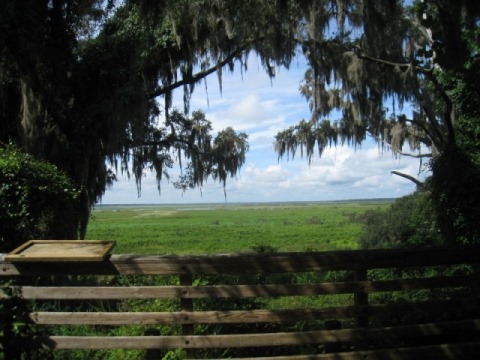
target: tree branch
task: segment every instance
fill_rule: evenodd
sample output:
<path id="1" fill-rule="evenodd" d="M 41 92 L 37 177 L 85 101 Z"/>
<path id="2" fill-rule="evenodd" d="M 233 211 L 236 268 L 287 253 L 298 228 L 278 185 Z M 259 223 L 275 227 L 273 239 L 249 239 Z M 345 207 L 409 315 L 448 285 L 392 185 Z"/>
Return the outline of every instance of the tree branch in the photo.
<path id="1" fill-rule="evenodd" d="M 424 122 L 420 122 L 413 119 L 406 119 L 405 121 L 410 123 L 413 125 L 418 127 L 426 133 L 427 139 L 431 140 L 432 143 L 438 148 L 440 148 L 442 141 L 441 133 L 437 132 L 434 125 L 432 123 L 432 129 L 430 129 L 426 126 Z M 426 109 L 423 105 L 422 107 L 426 113 L 430 121 L 431 124 L 432 122 L 433 121 L 429 118 L 428 113 L 428 109 Z M 426 143 L 424 137 L 423 139 L 423 143 Z"/>
<path id="2" fill-rule="evenodd" d="M 454 140 L 454 126 L 453 126 L 455 119 L 454 107 L 452 101 L 433 73 L 434 67 L 427 69 L 420 66 L 415 66 L 411 63 L 398 63 L 369 56 L 364 53 L 361 48 L 356 47 L 356 55 L 361 59 L 388 66 L 392 68 L 398 68 L 406 70 L 412 68 L 417 72 L 423 74 L 433 83 L 436 90 L 444 101 L 447 108 L 444 115 L 444 120 L 448 130 L 448 140 L 453 143 Z M 441 148 L 441 142 L 445 140 L 439 128 L 437 120 L 430 108 L 423 102 L 421 102 L 424 110 L 431 124 L 433 129 L 439 138 L 431 136 L 433 141 L 438 141 L 437 148 Z M 420 100 L 423 96 L 418 92 Z M 429 132 L 423 127 L 423 131 Z"/>
<path id="3" fill-rule="evenodd" d="M 413 182 L 419 187 L 426 189 L 425 184 L 419 180 L 410 175 L 406 174 L 396 171 L 391 171 L 392 174 L 405 178 Z"/>
<path id="4" fill-rule="evenodd" d="M 397 151 L 398 154 L 402 156 L 410 157 L 415 158 L 432 158 L 433 156 L 433 154 L 431 153 L 423 153 L 425 154 L 419 153 L 420 154 L 409 153 L 399 152 Z"/>
<path id="5" fill-rule="evenodd" d="M 451 99 L 448 95 L 443 87 L 433 73 L 427 75 L 428 79 L 434 84 L 436 90 L 440 95 L 444 102 L 446 106 L 446 108 L 444 116 L 444 120 L 446 123 L 448 131 L 448 138 L 451 143 L 455 142 L 454 141 L 454 126 L 455 118 L 454 107 L 453 103 Z"/>
<path id="6" fill-rule="evenodd" d="M 367 55 L 358 47 L 356 47 L 356 55 L 361 59 L 373 62 L 380 64 L 385 65 L 392 68 L 398 68 L 408 70 L 409 68 L 413 68 L 418 72 L 427 75 L 433 72 L 433 68 L 427 69 L 420 66 L 414 66 L 413 63 L 398 63 L 382 59 L 377 58 Z"/>
<path id="7" fill-rule="evenodd" d="M 175 147 L 176 144 L 180 144 L 185 146 L 191 151 L 201 156 L 210 156 L 213 154 L 203 151 L 201 151 L 197 144 L 191 142 L 191 141 L 175 137 L 176 138 L 171 138 L 164 140 L 159 140 L 157 141 L 153 140 L 149 141 L 145 140 L 144 141 L 136 142 L 130 140 L 126 142 L 130 148 L 135 148 L 147 146 L 156 146 L 168 150 Z"/>
<path id="8" fill-rule="evenodd" d="M 158 88 L 148 95 L 149 100 L 165 94 L 173 90 L 182 86 L 195 83 L 213 73 L 219 69 L 226 65 L 232 61 L 244 51 L 247 49 L 250 44 L 245 44 L 238 49 L 229 54 L 226 58 L 219 62 L 214 66 L 206 70 L 199 72 L 192 76 L 188 78 L 184 78 L 181 80 Z"/>
<path id="9" fill-rule="evenodd" d="M 441 127 L 435 115 L 434 111 L 425 98 L 429 94 L 423 94 L 417 90 L 416 94 L 420 104 L 427 118 L 432 129 L 433 133 L 427 132 L 431 138 L 438 150 L 444 148 L 445 141 L 445 137 L 441 130 Z M 415 123 L 419 124 L 418 122 Z"/>
<path id="10" fill-rule="evenodd" d="M 432 153 L 417 154 L 409 153 L 401 152 L 403 151 L 394 150 L 391 144 L 387 141 L 375 135 L 369 130 L 367 129 L 368 132 L 370 136 L 372 136 L 375 140 L 376 141 L 385 145 L 390 148 L 390 149 L 393 153 L 398 154 L 402 156 L 405 156 L 415 158 L 429 158 L 434 157 Z"/>

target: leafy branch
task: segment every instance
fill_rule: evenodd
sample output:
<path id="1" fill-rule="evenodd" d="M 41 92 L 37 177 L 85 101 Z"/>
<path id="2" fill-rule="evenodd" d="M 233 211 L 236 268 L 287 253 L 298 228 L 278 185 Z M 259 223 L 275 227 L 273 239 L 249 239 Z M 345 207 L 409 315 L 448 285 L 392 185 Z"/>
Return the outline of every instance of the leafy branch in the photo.
<path id="1" fill-rule="evenodd" d="M 217 62 L 215 66 L 210 67 L 210 68 L 199 72 L 194 75 L 185 77 L 181 80 L 158 88 L 149 94 L 149 99 L 153 99 L 159 96 L 167 94 L 173 90 L 186 85 L 193 84 L 203 79 L 222 68 L 226 65 L 230 63 L 236 58 L 242 54 L 251 44 L 245 44 L 229 54 L 222 60 Z"/>

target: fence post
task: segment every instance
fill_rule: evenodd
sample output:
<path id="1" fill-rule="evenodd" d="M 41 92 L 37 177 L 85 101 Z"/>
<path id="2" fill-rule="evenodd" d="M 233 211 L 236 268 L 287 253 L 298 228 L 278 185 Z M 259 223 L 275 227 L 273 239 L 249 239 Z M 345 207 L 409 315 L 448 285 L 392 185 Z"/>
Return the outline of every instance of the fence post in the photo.
<path id="1" fill-rule="evenodd" d="M 368 294 L 363 290 L 354 293 L 354 306 L 368 305 Z M 367 270 L 363 268 L 359 269 L 356 269 L 354 273 L 354 282 L 367 281 Z M 369 320 L 368 316 L 357 316 L 357 326 L 367 328 Z"/>
<path id="2" fill-rule="evenodd" d="M 145 359 L 148 360 L 156 360 L 161 359 L 162 355 L 162 353 L 161 349 L 148 349 L 146 350 Z M 145 337 L 146 336 L 158 336 L 160 335 L 160 331 L 156 329 L 149 329 L 144 332 Z"/>
<path id="3" fill-rule="evenodd" d="M 193 312 L 193 299 L 189 298 L 181 298 L 181 310 L 185 312 Z M 180 274 L 180 285 L 185 286 L 192 286 L 193 282 L 193 278 L 191 274 Z M 194 336 L 194 324 L 182 324 L 182 335 L 187 336 Z M 185 349 L 187 355 L 187 359 L 193 359 L 195 356 L 195 349 L 186 347 Z M 189 346 L 189 343 L 185 344 Z"/>
<path id="4" fill-rule="evenodd" d="M 342 350 L 342 343 L 340 342 L 333 342 L 331 343 L 325 343 L 324 346 L 325 353 L 332 353 L 341 352 Z M 324 324 L 325 328 L 325 330 L 340 330 L 342 327 L 341 322 L 338 320 L 326 320 Z"/>

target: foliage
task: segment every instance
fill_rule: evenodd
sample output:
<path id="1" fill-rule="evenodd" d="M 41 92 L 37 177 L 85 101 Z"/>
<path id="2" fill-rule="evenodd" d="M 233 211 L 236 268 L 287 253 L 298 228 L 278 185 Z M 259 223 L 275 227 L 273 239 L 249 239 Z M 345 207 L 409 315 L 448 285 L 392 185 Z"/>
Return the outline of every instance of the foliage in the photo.
<path id="1" fill-rule="evenodd" d="M 358 146 L 370 135 L 380 146 L 390 148 L 398 154 L 403 154 L 403 144 L 409 144 L 416 156 L 429 158 L 432 154 L 419 154 L 423 147 L 441 152 L 455 140 L 453 127 L 458 115 L 463 114 L 466 107 L 453 109 L 457 102 L 467 104 L 472 96 L 478 97 L 478 87 L 475 78 L 463 76 L 462 96 L 451 97 L 442 79 L 447 72 L 462 73 L 467 67 L 471 73 L 478 73 L 469 62 L 478 52 L 463 35 L 469 32 L 476 33 L 477 23 L 480 12 L 478 5 L 462 2 L 445 0 L 434 3 L 419 1 L 412 7 L 407 6 L 401 1 L 388 1 L 367 3 L 353 1 L 335 10 L 344 20 L 338 23 L 338 32 L 329 31 L 327 17 L 318 22 L 316 32 L 311 31 L 303 46 L 310 65 L 300 90 L 309 102 L 312 112 L 312 118 L 277 134 L 276 150 L 280 156 L 293 155 L 300 149 L 309 159 L 317 149 L 320 155 L 327 146 L 346 143 Z M 412 116 L 403 109 L 404 104 L 414 106 Z"/>
<path id="2" fill-rule="evenodd" d="M 398 199 L 387 209 L 369 210 L 356 218 L 364 225 L 363 233 L 359 239 L 359 246 L 366 249 L 379 248 L 420 247 L 439 245 L 441 242 L 437 228 L 432 203 L 429 197 L 425 192 L 417 191 L 416 193 Z"/>
<path id="3" fill-rule="evenodd" d="M 280 157 L 295 156 L 298 150 L 309 159 L 317 152 L 321 156 L 326 147 L 346 143 L 357 147 L 370 137 L 382 148 L 391 149 L 396 155 L 411 156 L 428 160 L 433 179 L 428 185 L 406 174 L 395 172 L 423 187 L 431 186 L 433 203 L 445 241 L 469 244 L 478 242 L 478 232 L 472 220 L 478 216 L 480 201 L 477 197 L 480 171 L 475 163 L 478 159 L 479 87 L 479 49 L 478 45 L 480 8 L 477 2 L 442 0 L 438 1 L 415 1 L 411 7 L 402 1 L 362 2 L 341 2 L 344 6 L 336 8 L 343 21 L 338 21 L 338 32 L 330 31 L 326 17 L 311 33 L 304 46 L 310 66 L 305 75 L 305 80 L 300 89 L 310 105 L 313 117 L 277 134 L 275 148 Z"/>
<path id="4" fill-rule="evenodd" d="M 456 239 L 458 243 L 463 245 L 478 244 L 480 240 L 480 231 L 478 225 L 478 219 L 480 215 L 480 121 L 480 94 L 478 88 L 480 77 L 480 63 L 478 38 L 480 34 L 480 28 L 473 31 L 465 31 L 462 35 L 470 53 L 475 55 L 465 60 L 463 68 L 442 72 L 440 79 L 448 94 L 458 106 L 461 116 L 455 124 L 456 141 L 451 147 L 432 162 L 432 169 L 437 176 L 432 178 L 432 197 L 436 206 L 438 218 L 438 224 L 447 242 Z"/>
<path id="5" fill-rule="evenodd" d="M 240 56 L 235 47 L 225 45 L 226 34 L 216 31 L 216 23 L 205 14 L 198 18 L 196 9 L 207 9 L 196 2 L 161 2 L 159 11 L 149 14 L 135 1 L 116 2 L 67 0 L 50 2 L 14 1 L 1 2 L 0 15 L 0 64 L 0 141 L 15 141 L 23 151 L 52 162 L 67 173 L 82 191 L 77 209 L 81 213 L 76 226 L 80 227 L 80 237 L 84 237 L 91 207 L 100 200 L 107 187 L 115 182 L 117 170 L 135 176 L 140 194 L 143 172 L 150 169 L 156 173 L 159 189 L 162 178 L 168 177 L 172 165 L 184 162 L 187 170 L 182 179 L 189 186 L 201 186 L 209 175 L 224 184 L 228 176 L 235 176 L 243 164 L 248 145 L 246 135 L 227 129 L 214 137 L 211 126 L 202 113 L 197 112 L 188 117 L 188 100 L 195 83 Z M 185 87 L 185 115 L 171 110 L 172 90 L 179 87 Z M 205 72 L 197 77 L 192 75 L 193 68 L 198 65 Z M 190 33 L 190 24 L 197 24 L 197 20 L 201 21 L 195 34 Z M 160 101 L 162 97 L 166 103 L 162 115 Z M 216 36 L 222 47 L 212 40 Z"/>
<path id="6" fill-rule="evenodd" d="M 211 130 L 211 125 L 209 121 L 205 119 L 205 114 L 199 110 L 192 113 L 191 125 L 192 131 L 186 126 L 182 126 L 187 136 L 193 136 L 198 132 L 202 131 L 206 133 L 199 140 L 199 147 L 193 150 L 185 146 L 184 151 L 187 158 L 191 158 L 192 162 L 188 165 L 187 170 L 174 184 L 176 188 L 185 191 L 189 188 L 192 189 L 206 180 L 209 175 L 223 183 L 224 190 L 228 176 L 234 177 L 245 162 L 245 155 L 248 150 L 248 144 L 247 140 L 248 136 L 244 133 L 237 134 L 233 128 L 229 127 L 219 132 L 216 138 L 210 144 L 210 136 L 207 131 Z M 172 121 L 174 117 L 184 118 L 175 110 L 170 120 Z M 208 130 L 202 130 L 202 127 Z"/>
<path id="7" fill-rule="evenodd" d="M 433 163 L 432 167 L 437 176 L 432 177 L 432 197 L 436 208 L 438 226 L 442 233 L 445 243 L 464 245 L 480 244 L 480 229 L 478 225 L 478 221 L 480 214 L 480 168 L 479 164 L 474 163 L 471 157 L 460 148 L 454 147 L 453 149 L 443 154 L 437 159 Z"/>
<path id="8" fill-rule="evenodd" d="M 0 244 L 2 252 L 8 252 L 29 239 L 62 239 L 75 238 L 79 229 L 72 226 L 78 216 L 77 207 L 79 192 L 70 179 L 55 166 L 44 161 L 40 161 L 29 155 L 21 152 L 12 145 L 0 147 L 0 209 Z"/>
<path id="9" fill-rule="evenodd" d="M 359 246 L 364 249 L 385 248 L 402 248 L 429 247 L 441 245 L 458 245 L 458 238 L 446 242 L 437 225 L 437 217 L 431 195 L 422 191 L 418 191 L 410 195 L 398 199 L 387 209 L 366 211 L 355 219 L 364 224 L 364 230 L 362 235 L 359 239 Z M 373 281 L 379 280 L 423 278 L 438 277 L 454 275 L 459 276 L 466 276 L 475 272 L 475 267 L 468 265 L 455 265 L 449 266 L 374 269 L 368 271 L 368 278 Z M 398 291 L 375 292 L 369 295 L 369 303 L 387 304 L 425 301 L 429 299 L 437 300 L 465 296 L 461 293 L 469 290 L 454 288 L 433 288 L 431 289 L 413 289 Z M 403 323 L 407 324 L 413 321 L 421 321 L 425 322 L 438 321 L 438 316 L 421 312 L 416 312 L 384 314 L 377 317 L 375 321 L 384 325 Z M 451 311 L 443 311 L 440 316 L 443 320 L 457 318 L 463 310 L 452 307 Z"/>

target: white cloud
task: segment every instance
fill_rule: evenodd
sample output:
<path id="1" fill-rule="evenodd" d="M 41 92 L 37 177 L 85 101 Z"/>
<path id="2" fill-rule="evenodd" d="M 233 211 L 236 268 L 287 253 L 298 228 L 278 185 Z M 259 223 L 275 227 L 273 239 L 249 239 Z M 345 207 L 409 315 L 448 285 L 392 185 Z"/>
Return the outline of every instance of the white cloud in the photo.
<path id="1" fill-rule="evenodd" d="M 235 128 L 238 131 L 254 131 L 259 128 L 271 126 L 275 124 L 281 124 L 282 120 L 278 116 L 273 110 L 275 106 L 275 101 L 269 100 L 265 101 L 261 101 L 257 94 L 250 94 L 242 98 L 239 98 L 228 107 L 219 111 L 207 111 L 207 118 L 212 121 L 215 131 L 218 131 L 228 126 Z"/>
<path id="2" fill-rule="evenodd" d="M 376 175 L 372 176 L 368 176 L 359 180 L 355 182 L 354 182 L 353 186 L 359 188 L 365 188 L 378 187 L 380 184 L 380 177 Z"/>

